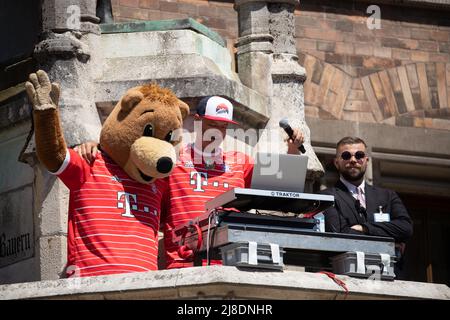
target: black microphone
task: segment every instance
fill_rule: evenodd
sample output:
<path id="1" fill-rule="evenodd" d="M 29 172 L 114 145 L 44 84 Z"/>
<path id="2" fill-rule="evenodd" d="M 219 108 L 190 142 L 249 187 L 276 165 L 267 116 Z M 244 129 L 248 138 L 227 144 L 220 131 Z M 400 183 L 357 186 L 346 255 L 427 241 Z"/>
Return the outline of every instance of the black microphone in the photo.
<path id="1" fill-rule="evenodd" d="M 285 130 L 285 131 L 292 140 L 293 134 L 293 130 L 289 124 L 287 118 L 284 118 L 279 121 L 279 126 Z M 298 147 L 298 148 L 301 152 L 302 153 L 306 153 L 306 151 L 303 145 L 303 144 Z"/>

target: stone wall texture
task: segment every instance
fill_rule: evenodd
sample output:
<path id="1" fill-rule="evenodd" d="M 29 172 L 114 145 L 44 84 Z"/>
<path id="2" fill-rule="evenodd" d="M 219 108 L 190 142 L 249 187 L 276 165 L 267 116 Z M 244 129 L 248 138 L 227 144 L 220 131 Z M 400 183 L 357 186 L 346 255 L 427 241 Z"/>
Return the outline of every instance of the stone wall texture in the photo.
<path id="1" fill-rule="evenodd" d="M 380 5 L 380 29 L 370 29 L 367 24 L 372 13 L 366 13 L 370 3 L 354 1 L 304 0 L 297 7 L 295 13 L 295 32 L 297 53 L 307 72 L 307 79 L 305 83 L 305 112 L 307 117 L 387 124 L 395 126 L 429 128 L 450 130 L 450 8 L 437 9 L 384 5 Z M 232 45 L 238 37 L 237 13 L 233 8 L 234 1 L 179 0 L 169 1 L 147 0 L 112 0 L 115 21 L 175 19 L 191 17 L 217 32 Z"/>

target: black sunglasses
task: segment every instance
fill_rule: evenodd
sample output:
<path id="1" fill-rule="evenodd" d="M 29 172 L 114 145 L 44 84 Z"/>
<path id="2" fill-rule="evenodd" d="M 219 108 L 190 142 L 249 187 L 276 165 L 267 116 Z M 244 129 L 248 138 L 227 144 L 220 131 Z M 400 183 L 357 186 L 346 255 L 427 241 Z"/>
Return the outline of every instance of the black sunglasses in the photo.
<path id="1" fill-rule="evenodd" d="M 344 151 L 341 155 L 341 158 L 344 160 L 350 160 L 353 155 L 348 151 Z M 360 160 L 364 158 L 365 158 L 366 154 L 362 151 L 357 151 L 354 155 L 356 160 Z"/>

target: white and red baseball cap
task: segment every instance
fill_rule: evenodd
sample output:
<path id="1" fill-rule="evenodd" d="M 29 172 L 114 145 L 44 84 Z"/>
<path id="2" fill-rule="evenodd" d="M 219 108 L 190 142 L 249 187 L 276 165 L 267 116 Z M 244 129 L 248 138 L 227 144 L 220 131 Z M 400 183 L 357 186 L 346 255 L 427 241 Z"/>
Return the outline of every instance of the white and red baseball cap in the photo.
<path id="1" fill-rule="evenodd" d="M 217 96 L 208 96 L 201 99 L 197 106 L 197 114 L 203 118 L 216 121 L 221 121 L 235 124 L 239 124 L 231 119 L 233 119 L 233 107 L 232 103 L 228 100 L 224 98 Z"/>

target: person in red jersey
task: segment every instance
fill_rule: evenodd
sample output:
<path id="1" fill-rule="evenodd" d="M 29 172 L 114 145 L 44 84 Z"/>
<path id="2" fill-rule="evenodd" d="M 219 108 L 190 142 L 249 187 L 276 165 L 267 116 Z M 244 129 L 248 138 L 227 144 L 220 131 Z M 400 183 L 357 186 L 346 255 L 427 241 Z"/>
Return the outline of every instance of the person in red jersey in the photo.
<path id="1" fill-rule="evenodd" d="M 230 101 L 218 96 L 204 97 L 198 104 L 195 116 L 195 127 L 201 124 L 201 129 L 197 130 L 194 143 L 185 145 L 180 149 L 179 156 L 175 169 L 168 178 L 169 187 L 167 204 L 162 219 L 161 229 L 164 233 L 164 240 L 166 267 L 171 268 L 188 267 L 193 265 L 192 258 L 183 257 L 178 244 L 173 242 L 173 230 L 178 227 L 201 215 L 205 214 L 205 203 L 209 200 L 214 198 L 222 193 L 235 188 L 245 188 L 250 186 L 253 169 L 253 160 L 247 155 L 241 152 L 235 151 L 224 152 L 220 147 L 230 123 L 237 124 L 233 120 L 233 106 Z M 206 138 L 208 136 L 213 139 Z"/>
<path id="2" fill-rule="evenodd" d="M 233 119 L 233 106 L 231 102 L 224 98 L 216 96 L 209 96 L 200 100 L 196 108 L 195 121 L 194 127 L 201 129 L 195 130 L 195 139 L 193 143 L 183 145 L 180 149 L 176 166 L 167 179 L 169 186 L 164 207 L 161 216 L 161 229 L 164 233 L 165 269 L 189 267 L 194 265 L 192 257 L 184 257 L 179 245 L 174 242 L 174 229 L 187 223 L 191 220 L 205 214 L 205 202 L 233 188 L 250 188 L 253 169 L 253 161 L 250 156 L 238 151 L 222 151 L 221 145 L 231 124 L 237 124 Z M 293 139 L 288 140 L 288 153 L 298 153 L 298 147 L 305 141 L 302 132 L 298 129 L 294 129 Z M 80 146 L 79 153 L 88 160 L 96 151 L 96 143 L 88 142 Z M 210 263 L 219 263 L 217 260 Z"/>

